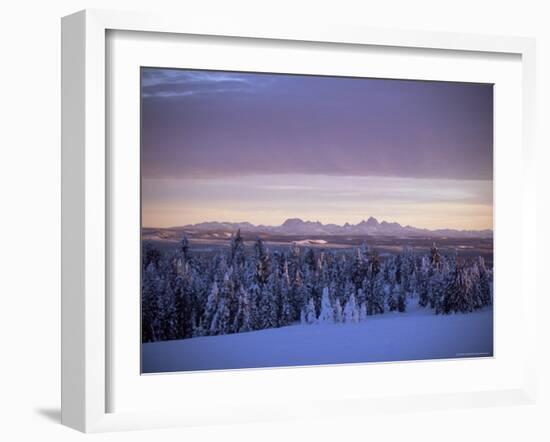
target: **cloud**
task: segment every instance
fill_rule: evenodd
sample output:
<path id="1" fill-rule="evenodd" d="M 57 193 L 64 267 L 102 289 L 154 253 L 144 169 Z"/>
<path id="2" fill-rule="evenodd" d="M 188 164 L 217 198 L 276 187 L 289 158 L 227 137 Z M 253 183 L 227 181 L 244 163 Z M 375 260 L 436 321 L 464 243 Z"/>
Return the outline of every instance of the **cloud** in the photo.
<path id="1" fill-rule="evenodd" d="M 215 83 L 235 82 L 236 83 L 246 83 L 249 81 L 240 74 L 236 74 L 224 72 L 210 71 L 201 71 L 177 69 L 142 68 L 142 86 L 147 87 L 170 84 L 192 84 Z"/>
<path id="2" fill-rule="evenodd" d="M 373 79 L 148 68 L 143 68 L 142 137 L 142 173 L 145 178 L 227 177 L 258 174 L 319 174 L 341 176 L 375 176 L 491 180 L 493 176 L 493 85 L 464 83 Z"/>
<path id="3" fill-rule="evenodd" d="M 142 68 L 141 81 L 141 94 L 142 98 L 173 98 L 177 97 L 182 98 L 200 95 L 206 95 L 226 93 L 241 93 L 251 92 L 254 87 L 254 81 L 250 78 L 237 73 L 232 73 L 212 71 L 200 71 L 176 69 Z"/>

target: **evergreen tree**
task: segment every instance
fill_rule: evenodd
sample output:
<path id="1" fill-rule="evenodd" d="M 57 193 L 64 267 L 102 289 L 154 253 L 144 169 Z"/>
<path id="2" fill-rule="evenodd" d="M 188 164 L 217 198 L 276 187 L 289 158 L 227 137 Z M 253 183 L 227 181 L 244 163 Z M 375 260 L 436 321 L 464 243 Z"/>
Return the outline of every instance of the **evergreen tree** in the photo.
<path id="1" fill-rule="evenodd" d="M 477 276 L 477 288 L 476 286 L 478 302 L 479 307 L 490 305 L 492 304 L 491 287 L 492 283 L 492 279 L 490 273 L 486 267 L 484 259 L 480 256 L 477 261 L 474 265 Z"/>
<path id="2" fill-rule="evenodd" d="M 397 302 L 397 310 L 402 313 L 406 311 L 407 303 L 407 295 L 405 291 L 401 289 L 398 293 Z"/>
<path id="3" fill-rule="evenodd" d="M 179 339 L 192 337 L 194 329 L 194 307 L 193 303 L 194 299 L 193 286 L 190 275 L 191 274 L 185 273 L 183 274 L 177 274 L 174 279 L 173 286 L 175 301 L 175 313 L 177 330 L 175 338 Z"/>
<path id="4" fill-rule="evenodd" d="M 179 247 L 179 251 L 184 261 L 187 261 L 189 258 L 189 242 L 187 236 L 184 234 L 180 242 Z"/>
<path id="5" fill-rule="evenodd" d="M 355 296 L 352 292 L 348 300 L 345 305 L 344 310 L 344 323 L 353 323 L 358 322 L 359 318 L 359 314 L 356 303 Z"/>
<path id="6" fill-rule="evenodd" d="M 256 271 L 256 280 L 260 286 L 266 284 L 271 272 L 269 255 L 266 250 L 264 245 L 262 239 L 258 237 L 255 244 Z"/>
<path id="7" fill-rule="evenodd" d="M 218 286 L 215 280 L 212 285 L 211 289 L 209 293 L 204 315 L 203 321 L 202 321 L 208 332 L 210 335 L 212 328 L 212 324 L 216 315 L 218 310 L 219 298 L 219 291 Z M 214 331 L 217 331 L 217 322 L 214 327 Z"/>
<path id="8" fill-rule="evenodd" d="M 408 294 L 410 291 L 410 277 L 413 271 L 414 267 L 414 261 L 413 252 L 410 246 L 404 246 L 402 253 L 400 257 L 401 264 L 400 268 L 401 274 L 401 279 L 400 284 L 403 291 Z"/>
<path id="9" fill-rule="evenodd" d="M 364 320 L 368 315 L 381 314 L 387 310 L 405 312 L 410 299 L 418 299 L 418 306 L 434 308 L 435 314 L 466 313 L 492 304 L 493 291 L 492 270 L 487 267 L 482 257 L 458 261 L 456 254 L 441 254 L 435 246 L 425 256 L 415 256 L 410 248 L 405 247 L 402 253 L 380 259 L 377 253 L 364 244 L 350 252 L 336 254 L 333 250 L 316 252 L 311 248 L 307 248 L 302 258 L 299 246 L 293 246 L 284 252 L 267 250 L 259 237 L 248 254 L 239 230 L 231 238 L 229 252 L 221 251 L 213 256 L 193 252 L 185 235 L 172 252 L 160 251 L 147 242 L 143 243 L 142 264 L 142 342 L 148 342 L 241 332 L 286 326 L 298 321 L 304 324 L 341 322 L 352 323 Z"/>
<path id="10" fill-rule="evenodd" d="M 402 290 L 399 283 L 394 283 L 390 289 L 390 294 L 387 300 L 387 306 L 389 311 L 398 311 L 400 306 L 399 304 L 401 300 L 401 308 L 403 308 L 403 299 Z"/>
<path id="11" fill-rule="evenodd" d="M 221 291 L 221 297 L 224 302 L 223 308 L 225 309 L 223 314 L 227 315 L 227 324 L 224 324 L 224 328 L 223 330 L 224 334 L 239 331 L 233 328 L 232 320 L 237 316 L 239 306 L 238 291 L 236 288 L 235 282 L 233 278 L 233 272 L 231 267 L 224 276 L 223 285 Z"/>
<path id="12" fill-rule="evenodd" d="M 156 271 L 156 267 L 153 260 L 150 260 L 142 277 L 142 342 L 153 342 L 160 339 L 160 326 L 159 322 L 160 316 L 159 294 L 160 288 L 159 279 Z"/>
<path id="13" fill-rule="evenodd" d="M 309 300 L 306 307 L 305 314 L 305 319 L 307 324 L 314 324 L 317 320 L 314 303 L 312 299 L 309 299 Z"/>
<path id="14" fill-rule="evenodd" d="M 427 307 L 430 303 L 430 281 L 434 274 L 434 270 L 428 257 L 424 256 L 421 260 L 421 264 L 420 269 L 418 276 L 417 282 L 418 298 L 418 304 L 422 307 Z"/>
<path id="15" fill-rule="evenodd" d="M 294 321 L 293 308 L 291 304 L 292 287 L 291 286 L 290 277 L 288 271 L 288 263 L 285 259 L 283 266 L 283 272 L 281 281 L 280 298 L 278 303 L 279 305 L 279 325 L 282 326 L 289 325 Z"/>
<path id="16" fill-rule="evenodd" d="M 239 299 L 239 308 L 234 329 L 240 332 L 245 332 L 253 330 L 252 316 L 251 315 L 250 300 L 248 292 L 241 288 Z"/>
<path id="17" fill-rule="evenodd" d="M 306 313 L 304 309 L 302 309 L 300 313 L 300 324 L 304 325 L 307 324 Z"/>
<path id="18" fill-rule="evenodd" d="M 472 311 L 474 307 L 472 292 L 472 286 L 470 282 L 468 273 L 465 269 L 462 264 L 457 264 L 453 258 L 450 262 L 449 271 L 446 278 L 443 298 L 441 300 L 436 311 L 438 313 L 448 314 L 454 312 L 461 312 L 463 313 Z"/>
<path id="19" fill-rule="evenodd" d="M 261 329 L 275 328 L 278 327 L 277 307 L 276 300 L 276 295 L 273 291 L 277 288 L 275 274 L 271 274 L 269 278 L 269 283 L 263 286 L 261 292 L 261 297 L 259 301 L 260 326 Z"/>
<path id="20" fill-rule="evenodd" d="M 362 303 L 359 308 L 359 321 L 363 321 L 367 319 L 367 314 L 368 316 L 366 304 L 364 303 Z"/>
<path id="21" fill-rule="evenodd" d="M 429 304 L 432 309 L 435 309 L 436 314 L 443 313 L 443 306 L 445 294 L 445 288 L 447 284 L 448 275 L 448 270 L 441 270 L 435 269 L 432 274 L 428 282 L 428 294 Z"/>
<path id="22" fill-rule="evenodd" d="M 254 282 L 250 287 L 249 292 L 249 306 L 250 314 L 249 312 L 251 330 L 258 330 L 262 328 L 263 324 L 260 308 L 261 290 L 258 284 Z"/>
<path id="23" fill-rule="evenodd" d="M 294 318 L 298 318 L 299 313 L 305 309 L 307 296 L 306 295 L 306 290 L 303 283 L 300 269 L 297 269 L 294 280 L 292 282 L 290 293 L 290 302 Z"/>
<path id="24" fill-rule="evenodd" d="M 162 256 L 159 250 L 154 247 L 148 242 L 144 242 L 142 250 L 142 269 L 145 270 L 152 263 L 156 269 L 159 267 L 160 261 Z"/>
<path id="25" fill-rule="evenodd" d="M 357 290 L 362 287 L 363 282 L 367 275 L 367 263 L 361 249 L 355 249 L 355 257 L 351 266 L 351 280 L 354 284 Z M 363 245 L 363 249 L 367 249 L 365 245 Z"/>
<path id="26" fill-rule="evenodd" d="M 384 303 L 385 299 L 383 290 L 384 286 L 383 274 L 380 271 L 375 274 L 369 269 L 367 276 L 363 282 L 363 290 L 365 293 L 365 297 L 363 301 L 358 298 L 360 305 L 365 304 L 367 315 L 381 314 L 385 311 Z"/>
<path id="27" fill-rule="evenodd" d="M 237 268 L 243 268 L 245 261 L 245 251 L 244 242 L 242 238 L 240 229 L 238 229 L 235 235 L 232 236 L 230 246 L 229 261 L 231 265 Z"/>
<path id="28" fill-rule="evenodd" d="M 314 273 L 316 269 L 316 264 L 315 255 L 313 249 L 309 248 L 307 248 L 305 254 L 304 260 L 305 270 L 309 272 L 310 273 Z"/>
<path id="29" fill-rule="evenodd" d="M 430 257 L 431 263 L 434 268 L 438 270 L 440 269 L 441 261 L 441 257 L 435 243 L 435 241 L 430 251 Z"/>
<path id="30" fill-rule="evenodd" d="M 223 335 L 228 333 L 230 324 L 229 311 L 227 307 L 225 298 L 221 297 L 218 303 L 217 309 L 212 320 L 210 327 L 210 335 Z"/>
<path id="31" fill-rule="evenodd" d="M 334 316 L 335 322 L 340 323 L 342 323 L 344 319 L 343 314 L 342 306 L 340 302 L 339 298 L 336 298 L 334 302 Z"/>
<path id="32" fill-rule="evenodd" d="M 334 310 L 331 304 L 329 295 L 329 291 L 328 287 L 324 287 L 323 291 L 320 314 L 318 319 L 318 323 L 323 324 L 330 324 L 334 323 Z"/>

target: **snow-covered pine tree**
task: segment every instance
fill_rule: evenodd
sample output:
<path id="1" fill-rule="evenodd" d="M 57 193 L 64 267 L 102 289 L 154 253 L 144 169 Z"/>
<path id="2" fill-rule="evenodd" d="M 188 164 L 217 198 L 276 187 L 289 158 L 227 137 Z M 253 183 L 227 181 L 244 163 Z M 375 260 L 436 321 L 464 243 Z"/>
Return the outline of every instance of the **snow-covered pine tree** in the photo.
<path id="1" fill-rule="evenodd" d="M 369 283 L 368 279 L 365 277 L 362 284 L 361 285 L 357 290 L 357 294 L 355 298 L 356 300 L 357 305 L 367 304 L 367 294 L 370 290 Z"/>
<path id="2" fill-rule="evenodd" d="M 480 305 L 482 306 L 492 305 L 491 287 L 492 283 L 492 279 L 490 271 L 487 268 L 483 257 L 479 256 L 475 264 L 478 275 L 477 288 Z"/>
<path id="3" fill-rule="evenodd" d="M 475 260 L 471 267 L 467 269 L 469 276 L 471 286 L 472 296 L 472 301 L 473 309 L 478 309 L 483 307 L 482 297 L 480 287 L 481 289 L 480 278 L 480 271 L 478 265 Z"/>
<path id="4" fill-rule="evenodd" d="M 195 294 L 193 293 L 194 287 L 191 273 L 188 269 L 186 272 L 174 274 L 172 283 L 170 284 L 174 293 L 175 303 L 175 315 L 177 331 L 175 338 L 180 339 L 192 337 L 195 325 L 194 310 L 194 304 Z"/>
<path id="5" fill-rule="evenodd" d="M 294 320 L 293 309 L 291 303 L 292 288 L 288 271 L 288 263 L 285 259 L 283 266 L 283 272 L 281 280 L 281 284 L 280 299 L 279 303 L 280 309 L 279 325 L 283 326 L 291 324 Z"/>
<path id="6" fill-rule="evenodd" d="M 202 319 L 202 317 L 199 321 L 199 322 L 193 330 L 192 338 L 193 337 L 201 337 L 207 335 L 207 333 L 203 326 Z"/>
<path id="7" fill-rule="evenodd" d="M 343 314 L 342 306 L 339 298 L 335 298 L 334 303 L 334 314 L 335 322 L 340 323 L 342 323 L 344 319 Z"/>
<path id="8" fill-rule="evenodd" d="M 307 248 L 304 257 L 304 261 L 305 271 L 309 272 L 310 273 L 315 273 L 316 269 L 316 263 L 315 256 L 314 252 L 312 248 Z"/>
<path id="9" fill-rule="evenodd" d="M 351 265 L 350 273 L 351 280 L 354 284 L 356 289 L 357 290 L 362 287 L 363 282 L 367 275 L 367 263 L 361 249 L 366 250 L 367 246 L 363 244 L 362 248 L 357 248 L 355 251 L 355 256 L 353 261 Z"/>
<path id="10" fill-rule="evenodd" d="M 381 268 L 381 264 L 380 259 L 378 252 L 375 249 L 371 249 L 370 251 L 369 249 L 368 260 L 368 271 L 373 275 L 377 275 Z"/>
<path id="11" fill-rule="evenodd" d="M 462 263 L 457 263 L 454 257 L 449 262 L 449 270 L 446 276 L 445 282 L 444 295 L 436 312 L 446 314 L 454 312 L 469 312 L 473 310 L 472 286 L 470 282 L 469 276 Z"/>
<path id="12" fill-rule="evenodd" d="M 162 257 L 161 252 L 156 248 L 148 241 L 144 241 L 142 249 L 142 268 L 144 272 L 152 262 L 156 269 L 159 267 L 159 264 Z"/>
<path id="13" fill-rule="evenodd" d="M 214 281 L 210 290 L 207 301 L 204 314 L 202 321 L 203 326 L 210 335 L 212 328 L 212 323 L 216 314 L 218 309 L 219 297 L 219 291 L 218 286 L 216 281 Z M 217 325 L 215 325 L 213 330 L 217 332 Z"/>
<path id="14" fill-rule="evenodd" d="M 260 286 L 254 281 L 248 289 L 249 300 L 250 320 L 250 330 L 259 330 L 262 328 L 263 324 L 262 318 L 260 310 L 260 302 L 262 294 Z"/>
<path id="15" fill-rule="evenodd" d="M 212 335 L 224 335 L 230 333 L 230 316 L 229 309 L 226 303 L 226 298 L 222 297 L 218 304 L 218 308 L 214 317 L 214 320 L 212 321 L 211 330 L 210 330 Z"/>
<path id="16" fill-rule="evenodd" d="M 300 248 L 295 246 L 285 252 L 275 251 L 270 253 L 259 238 L 253 248 L 253 253 L 247 253 L 239 231 L 232 238 L 229 251 L 220 251 L 213 258 L 204 254 L 193 254 L 185 236 L 173 252 L 159 251 L 144 241 L 142 259 L 142 342 L 186 338 L 214 334 L 231 333 L 288 325 L 299 320 L 306 323 L 332 317 L 333 321 L 354 322 L 368 314 L 382 313 L 386 310 L 406 310 L 408 295 L 411 299 L 417 296 L 419 305 L 434 308 L 436 313 L 466 312 L 492 304 L 492 273 L 481 257 L 456 264 L 456 255 L 443 255 L 434 246 L 427 255 L 415 257 L 405 249 L 403 253 L 378 260 L 376 253 L 364 246 L 338 255 L 332 251 L 315 253 L 310 247 L 302 258 Z M 354 282 L 362 274 L 361 285 Z M 330 303 L 331 309 L 327 315 L 326 308 Z M 328 304 L 325 295 L 328 290 Z"/>
<path id="17" fill-rule="evenodd" d="M 262 287 L 259 302 L 260 329 L 266 329 L 279 327 L 278 326 L 277 307 L 275 290 L 277 290 L 278 284 L 276 274 L 272 273 L 269 277 L 268 282 Z"/>
<path id="18" fill-rule="evenodd" d="M 370 249 L 368 245 L 365 241 L 363 241 L 359 248 L 361 256 L 365 262 L 368 262 L 368 257 L 370 253 Z"/>
<path id="19" fill-rule="evenodd" d="M 400 285 L 401 284 L 395 283 L 394 282 L 392 286 L 391 284 L 389 296 L 387 299 L 387 306 L 389 311 L 397 311 L 399 308 L 399 300 L 401 296 L 402 291 Z"/>
<path id="20" fill-rule="evenodd" d="M 288 268 L 290 280 L 293 281 L 296 277 L 296 272 L 300 269 L 301 265 L 301 251 L 299 247 L 295 244 L 294 244 L 289 247 L 287 254 L 288 260 Z"/>
<path id="21" fill-rule="evenodd" d="M 364 296 L 362 298 L 358 295 L 357 299 L 357 303 L 359 307 L 365 306 L 366 315 L 371 315 L 375 314 L 375 303 L 373 287 L 373 277 L 372 273 L 368 270 L 367 276 L 363 281 L 362 288 L 357 292 L 364 292 Z"/>
<path id="22" fill-rule="evenodd" d="M 309 300 L 306 306 L 305 315 L 305 319 L 307 324 L 314 324 L 317 320 L 315 308 L 314 304 L 313 299 L 309 299 Z"/>
<path id="23" fill-rule="evenodd" d="M 460 286 L 458 272 L 458 268 L 455 260 L 449 260 L 449 270 L 445 274 L 443 295 L 440 299 L 436 309 L 436 313 L 447 314 L 453 312 L 456 300 L 460 295 Z"/>
<path id="24" fill-rule="evenodd" d="M 316 312 L 320 312 L 321 300 L 322 291 L 318 286 L 318 282 L 316 277 L 316 273 L 311 271 L 307 270 L 305 274 L 305 280 L 302 289 L 304 292 L 304 298 L 312 301 Z"/>
<path id="25" fill-rule="evenodd" d="M 330 324 L 334 323 L 334 309 L 332 305 L 330 299 L 328 286 L 323 289 L 323 292 L 321 304 L 321 308 L 318 320 L 318 324 Z"/>
<path id="26" fill-rule="evenodd" d="M 362 303 L 359 308 L 359 321 L 365 321 L 367 318 L 368 313 L 367 312 L 367 307 L 365 303 Z"/>
<path id="27" fill-rule="evenodd" d="M 232 328 L 233 322 L 239 308 L 239 301 L 238 296 L 239 288 L 238 283 L 238 279 L 235 275 L 232 267 L 230 267 L 223 278 L 223 285 L 221 291 L 228 317 L 228 321 L 226 333 L 234 333 L 238 331 Z"/>
<path id="28" fill-rule="evenodd" d="M 325 252 L 322 249 L 318 255 L 316 267 L 317 272 L 321 275 L 323 275 L 323 274 L 326 270 Z M 320 277 L 323 278 L 323 276 Z"/>
<path id="29" fill-rule="evenodd" d="M 292 281 L 290 298 L 290 302 L 292 309 L 293 313 L 293 317 L 297 318 L 299 313 L 305 309 L 306 303 L 306 290 L 303 283 L 301 274 L 301 270 L 298 268 L 296 271 L 294 280 Z"/>
<path id="30" fill-rule="evenodd" d="M 273 310 L 272 314 L 275 323 L 274 327 L 280 327 L 283 322 L 283 303 L 282 284 L 282 280 L 278 263 L 277 257 L 271 261 L 274 263 L 272 271 L 267 283 L 267 287 L 271 293 L 273 297 Z"/>
<path id="31" fill-rule="evenodd" d="M 361 305 L 365 305 L 367 315 L 383 314 L 385 309 L 384 303 L 385 299 L 383 290 L 384 284 L 383 274 L 379 270 L 376 274 L 369 270 L 363 284 L 363 290 L 366 294 L 363 302 L 358 297 L 358 303 Z"/>
<path id="32" fill-rule="evenodd" d="M 345 323 L 353 323 L 358 322 L 359 316 L 358 308 L 357 307 L 354 293 L 352 292 L 349 297 L 345 305 L 343 314 Z"/>
<path id="33" fill-rule="evenodd" d="M 256 263 L 256 280 L 260 286 L 264 285 L 267 281 L 270 275 L 271 271 L 270 261 L 270 257 L 263 243 L 262 239 L 259 236 L 256 241 L 254 246 Z"/>
<path id="34" fill-rule="evenodd" d="M 253 329 L 251 318 L 250 303 L 248 293 L 245 289 L 241 287 L 238 294 L 238 308 L 237 313 L 233 319 L 232 328 L 235 333 L 249 331 Z"/>
<path id="35" fill-rule="evenodd" d="M 430 277 L 428 281 L 428 299 L 430 308 L 434 309 L 436 314 L 443 313 L 444 308 L 443 307 L 445 295 L 445 290 L 448 272 L 448 267 L 439 264 L 439 268 L 433 268 L 433 272 Z"/>
<path id="36" fill-rule="evenodd" d="M 436 246 L 436 243 L 434 242 L 430 251 L 430 260 L 433 267 L 438 270 L 440 269 L 441 260 L 441 256 Z"/>
<path id="37" fill-rule="evenodd" d="M 243 268 L 245 261 L 245 252 L 244 241 L 241 235 L 241 231 L 239 228 L 236 233 L 231 238 L 229 256 L 229 263 L 235 268 Z"/>
<path id="38" fill-rule="evenodd" d="M 171 262 L 163 259 L 160 263 L 159 268 L 159 274 L 160 274 L 158 290 L 160 311 L 159 309 L 159 320 L 161 332 L 159 340 L 171 340 L 181 337 L 181 333 L 178 322 L 176 309 L 177 297 L 175 282 L 176 275 L 173 271 L 173 266 Z"/>
<path id="39" fill-rule="evenodd" d="M 429 289 L 430 280 L 434 273 L 430 260 L 428 256 L 424 256 L 421 258 L 421 262 L 420 269 L 418 275 L 417 281 L 418 297 L 418 304 L 422 307 L 428 306 L 430 302 Z"/>
<path id="40" fill-rule="evenodd" d="M 407 305 L 407 293 L 402 289 L 398 291 L 397 302 L 397 310 L 402 313 L 406 311 Z"/>
<path id="41" fill-rule="evenodd" d="M 179 244 L 179 251 L 184 261 L 188 261 L 189 257 L 189 242 L 187 237 L 188 236 L 184 234 Z"/>
<path id="42" fill-rule="evenodd" d="M 416 260 L 413 248 L 407 245 L 403 247 L 403 252 L 401 256 L 401 289 L 404 291 L 406 298 L 414 297 L 415 290 L 417 290 L 417 287 L 415 287 L 416 282 L 415 277 L 416 279 Z"/>
<path id="43" fill-rule="evenodd" d="M 413 268 L 409 278 L 409 296 L 414 299 L 418 299 L 420 290 L 419 281 L 419 276 L 418 276 L 416 268 Z"/>
<path id="44" fill-rule="evenodd" d="M 345 303 L 350 299 L 351 294 L 354 294 L 356 303 L 357 301 L 357 296 L 355 296 L 356 291 L 354 283 L 349 279 L 345 282 L 344 289 L 343 304 L 345 307 Z"/>
<path id="45" fill-rule="evenodd" d="M 148 264 L 142 275 L 142 342 L 153 342 L 160 339 L 160 330 L 159 319 L 160 315 L 159 294 L 160 282 L 157 274 L 157 270 L 155 265 L 154 260 L 150 259 Z"/>
<path id="46" fill-rule="evenodd" d="M 463 263 L 459 266 L 459 270 L 458 274 L 459 278 L 459 283 L 461 291 L 460 296 L 457 300 L 456 311 L 464 313 L 473 311 L 475 307 L 475 303 L 474 298 L 475 294 L 474 292 L 475 288 L 472 279 L 472 274 L 471 269 L 465 267 Z"/>
<path id="47" fill-rule="evenodd" d="M 300 324 L 305 325 L 307 324 L 306 313 L 304 309 L 302 309 L 300 313 Z"/>

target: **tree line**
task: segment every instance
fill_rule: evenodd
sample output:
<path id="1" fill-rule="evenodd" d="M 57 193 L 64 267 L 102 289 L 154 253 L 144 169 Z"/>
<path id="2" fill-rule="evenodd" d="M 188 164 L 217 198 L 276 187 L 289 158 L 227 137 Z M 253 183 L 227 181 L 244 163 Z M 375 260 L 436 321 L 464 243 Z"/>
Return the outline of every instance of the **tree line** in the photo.
<path id="1" fill-rule="evenodd" d="M 174 252 L 161 252 L 145 241 L 142 254 L 142 342 L 148 342 L 235 333 L 281 327 L 293 324 L 352 323 L 367 320 L 368 316 L 394 312 L 405 312 L 412 301 L 439 314 L 466 313 L 492 304 L 492 270 L 487 268 L 482 257 L 467 260 L 457 258 L 456 254 L 442 254 L 434 245 L 429 253 L 421 255 L 406 247 L 398 254 L 381 259 L 377 252 L 365 244 L 352 251 L 339 252 L 291 246 L 285 251 L 269 251 L 259 237 L 252 246 L 246 247 L 239 230 L 231 238 L 229 249 L 220 251 L 213 256 L 206 253 L 191 253 L 188 240 L 185 235 Z"/>

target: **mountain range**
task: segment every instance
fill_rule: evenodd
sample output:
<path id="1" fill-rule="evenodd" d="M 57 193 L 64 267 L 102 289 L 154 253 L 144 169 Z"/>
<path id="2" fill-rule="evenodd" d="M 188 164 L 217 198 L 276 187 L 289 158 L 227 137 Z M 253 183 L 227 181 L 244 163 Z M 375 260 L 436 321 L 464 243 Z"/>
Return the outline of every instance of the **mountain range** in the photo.
<path id="1" fill-rule="evenodd" d="M 174 228 L 189 231 L 201 232 L 214 231 L 225 231 L 234 232 L 239 229 L 243 232 L 252 232 L 285 235 L 310 235 L 314 236 L 331 235 L 361 235 L 407 237 L 442 237 L 465 238 L 489 238 L 493 236 L 493 231 L 489 229 L 483 230 L 469 230 L 441 229 L 431 230 L 423 228 L 419 228 L 408 225 L 403 226 L 396 222 L 379 221 L 372 216 L 356 224 L 347 223 L 343 225 L 331 224 L 324 224 L 318 221 L 305 221 L 299 218 L 289 218 L 279 226 L 254 225 L 248 222 L 205 222 Z"/>

